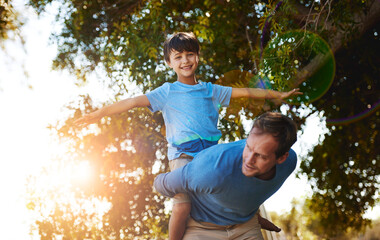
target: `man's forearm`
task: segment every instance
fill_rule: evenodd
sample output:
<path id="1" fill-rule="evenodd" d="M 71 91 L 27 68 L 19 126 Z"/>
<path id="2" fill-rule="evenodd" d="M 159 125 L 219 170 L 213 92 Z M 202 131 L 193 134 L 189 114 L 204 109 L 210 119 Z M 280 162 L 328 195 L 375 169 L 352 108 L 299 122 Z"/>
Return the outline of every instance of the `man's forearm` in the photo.
<path id="1" fill-rule="evenodd" d="M 170 173 L 163 173 L 165 174 L 160 174 L 155 178 L 154 183 L 154 187 L 158 193 L 159 192 L 162 195 L 168 197 L 172 197 L 176 194 L 167 189 L 165 185 L 166 175 Z"/>
<path id="2" fill-rule="evenodd" d="M 185 192 L 185 190 L 182 185 L 182 168 L 180 168 L 172 172 L 161 174 L 160 174 L 155 178 L 154 182 L 154 186 L 155 190 L 164 196 L 168 197 L 172 197 L 178 193 Z"/>

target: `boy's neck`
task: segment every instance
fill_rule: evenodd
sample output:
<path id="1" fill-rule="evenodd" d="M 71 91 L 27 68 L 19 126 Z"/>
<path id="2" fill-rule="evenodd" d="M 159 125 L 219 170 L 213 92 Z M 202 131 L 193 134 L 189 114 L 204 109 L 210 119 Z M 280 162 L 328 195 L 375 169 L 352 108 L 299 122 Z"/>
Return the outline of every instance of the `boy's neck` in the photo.
<path id="1" fill-rule="evenodd" d="M 196 85 L 198 83 L 194 75 L 193 77 L 185 78 L 177 78 L 177 81 L 183 83 L 183 84 L 192 85 Z"/>

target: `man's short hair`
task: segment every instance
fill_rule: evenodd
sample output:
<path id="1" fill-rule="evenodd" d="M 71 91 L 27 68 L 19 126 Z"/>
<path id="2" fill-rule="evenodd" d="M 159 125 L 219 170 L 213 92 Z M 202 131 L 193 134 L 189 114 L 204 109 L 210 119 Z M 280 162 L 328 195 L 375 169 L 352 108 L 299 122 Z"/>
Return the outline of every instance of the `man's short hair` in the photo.
<path id="1" fill-rule="evenodd" d="M 289 151 L 291 147 L 297 140 L 297 127 L 294 121 L 288 117 L 280 113 L 274 112 L 266 112 L 258 117 L 255 121 L 252 128 L 256 128 L 260 129 L 264 133 L 269 133 L 278 140 L 278 148 L 275 153 L 277 158 L 282 156 Z"/>
<path id="2" fill-rule="evenodd" d="M 164 58 L 166 62 L 170 62 L 170 55 L 171 51 L 175 50 L 179 52 L 187 51 L 189 52 L 193 52 L 199 55 L 200 48 L 199 43 L 195 35 L 191 32 L 179 32 L 174 34 L 164 42 Z"/>

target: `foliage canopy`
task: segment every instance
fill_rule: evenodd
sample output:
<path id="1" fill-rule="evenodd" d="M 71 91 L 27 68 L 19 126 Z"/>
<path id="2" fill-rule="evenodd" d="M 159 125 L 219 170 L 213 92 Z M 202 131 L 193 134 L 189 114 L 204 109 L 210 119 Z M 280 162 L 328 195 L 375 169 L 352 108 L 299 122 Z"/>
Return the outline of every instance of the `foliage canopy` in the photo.
<path id="1" fill-rule="evenodd" d="M 329 132 L 323 141 L 302 160 L 300 174 L 306 174 L 314 189 L 312 210 L 319 214 L 320 224 L 330 236 L 334 236 L 351 227 L 360 231 L 368 222 L 362 214 L 377 202 L 380 169 L 379 136 L 379 80 L 380 46 L 379 42 L 380 18 L 380 1 L 373 0 L 335 1 L 290 0 L 286 1 L 215 1 L 201 0 L 181 1 L 137 0 L 121 1 L 31 0 L 30 4 L 39 12 L 43 12 L 46 6 L 54 2 L 61 2 L 57 21 L 64 27 L 53 36 L 59 47 L 59 53 L 53 64 L 56 69 L 67 69 L 77 76 L 79 83 L 87 81 L 86 75 L 98 67 L 105 69 L 111 81 L 110 87 L 116 89 L 115 100 L 124 95 L 133 93 L 128 91 L 129 83 L 135 83 L 145 93 L 167 82 L 175 82 L 175 76 L 164 63 L 162 45 L 167 36 L 177 31 L 194 31 L 201 43 L 201 56 L 197 79 L 236 87 L 261 86 L 285 90 L 301 85 L 308 91 L 322 88 L 311 84 L 307 80 L 314 78 L 315 83 L 328 79 L 328 85 L 311 103 L 310 99 L 297 99 L 289 104 L 288 113 L 302 126 L 308 116 L 315 112 L 323 112 Z M 55 129 L 61 138 L 70 142 L 72 159 L 91 159 L 97 170 L 89 196 L 106 197 L 112 204 L 112 208 L 104 217 L 107 235 L 117 239 L 134 237 L 143 238 L 166 231 L 167 216 L 163 211 L 164 199 L 152 191 L 152 184 L 155 174 L 152 166 L 157 162 L 160 172 L 167 171 L 166 147 L 161 114 L 151 114 L 146 110 L 140 109 L 103 119 L 94 132 L 84 132 L 71 126 L 72 121 L 85 113 L 93 111 L 95 107 L 88 96 L 83 96 L 79 102 L 71 105 L 73 116 L 57 125 Z M 245 137 L 242 118 L 252 119 L 265 110 L 278 109 L 280 104 L 237 100 L 221 115 L 219 128 L 223 131 L 223 140 L 230 141 Z M 46 219 L 39 224 L 41 234 L 63 234 L 59 228 L 47 229 L 44 224 L 50 220 Z M 284 36 L 283 42 L 294 42 L 297 46 L 284 44 L 277 40 Z M 326 68 L 322 63 L 331 63 L 334 69 Z M 309 108 L 310 114 L 304 117 L 304 108 Z M 88 230 L 87 235 L 96 236 L 94 232 Z M 311 33 L 303 35 L 289 34 L 293 33 Z"/>

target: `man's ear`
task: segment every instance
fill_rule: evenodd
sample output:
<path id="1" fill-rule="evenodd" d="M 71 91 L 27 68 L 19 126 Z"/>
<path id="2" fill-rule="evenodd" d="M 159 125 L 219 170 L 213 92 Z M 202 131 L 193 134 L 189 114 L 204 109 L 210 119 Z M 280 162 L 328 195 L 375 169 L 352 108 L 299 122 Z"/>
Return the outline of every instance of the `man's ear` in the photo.
<path id="1" fill-rule="evenodd" d="M 281 164 L 286 160 L 289 155 L 289 152 L 286 152 L 286 153 L 279 157 L 276 161 L 277 164 Z"/>

